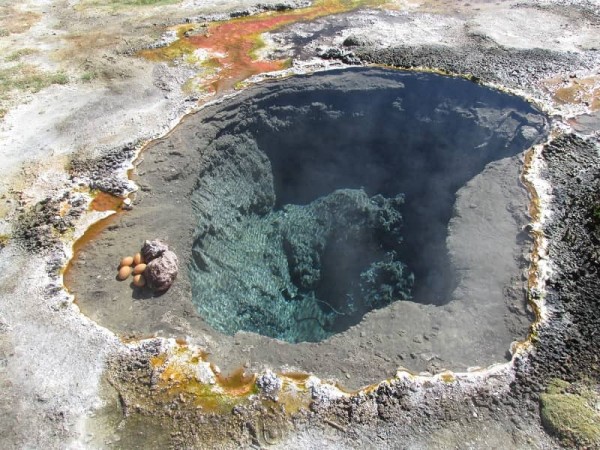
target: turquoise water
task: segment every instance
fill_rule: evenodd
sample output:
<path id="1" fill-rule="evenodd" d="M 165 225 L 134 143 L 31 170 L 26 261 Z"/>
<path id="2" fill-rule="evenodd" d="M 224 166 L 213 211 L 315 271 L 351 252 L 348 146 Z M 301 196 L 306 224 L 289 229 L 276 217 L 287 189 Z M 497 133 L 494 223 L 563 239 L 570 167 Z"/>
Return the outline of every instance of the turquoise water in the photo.
<path id="1" fill-rule="evenodd" d="M 203 145 L 199 152 L 202 166 L 192 197 L 198 222 L 191 266 L 193 301 L 203 317 L 216 329 L 230 335 L 243 329 L 290 342 L 320 341 L 359 322 L 366 312 L 400 300 L 439 305 L 447 303 L 457 281 L 449 260 L 445 244 L 448 222 L 452 218 L 455 192 L 491 162 L 524 151 L 542 135 L 546 124 L 541 114 L 525 101 L 463 80 L 435 75 L 371 69 L 359 69 L 298 77 L 257 89 L 254 94 L 224 104 L 210 117 L 198 123 L 198 134 Z"/>

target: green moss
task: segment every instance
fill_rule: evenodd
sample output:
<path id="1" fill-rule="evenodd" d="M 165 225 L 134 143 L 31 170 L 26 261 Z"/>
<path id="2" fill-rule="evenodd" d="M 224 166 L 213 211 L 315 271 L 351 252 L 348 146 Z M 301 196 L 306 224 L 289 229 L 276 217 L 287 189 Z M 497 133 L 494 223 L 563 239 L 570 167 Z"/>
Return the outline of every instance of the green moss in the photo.
<path id="1" fill-rule="evenodd" d="M 593 222 L 598 225 L 599 223 L 600 225 L 600 202 L 599 204 L 595 204 L 592 208 L 591 214 Z"/>
<path id="2" fill-rule="evenodd" d="M 172 43 L 167 46 L 149 50 L 142 50 L 138 54 L 152 61 L 157 61 L 172 62 L 176 60 L 192 54 L 195 49 L 187 40 L 180 38 L 178 40 Z"/>
<path id="3" fill-rule="evenodd" d="M 551 380 L 547 388 L 547 393 L 550 394 L 561 394 L 565 392 L 570 387 L 570 383 L 566 381 L 559 379 L 554 379 L 552 380 Z"/>
<path id="4" fill-rule="evenodd" d="M 451 373 L 442 373 L 440 376 L 440 380 L 444 382 L 445 383 L 453 383 L 456 381 L 456 377 Z"/>
<path id="5" fill-rule="evenodd" d="M 253 37 L 253 41 L 251 49 L 249 53 L 251 59 L 256 60 L 258 59 L 258 52 L 266 46 L 267 45 L 259 33 L 258 35 L 257 35 Z"/>
<path id="6" fill-rule="evenodd" d="M 202 62 L 202 67 L 213 71 L 213 72 L 221 68 L 222 66 L 220 62 L 217 58 L 209 58 Z"/>
<path id="7" fill-rule="evenodd" d="M 293 59 L 292 58 L 288 58 L 283 62 L 282 69 L 287 69 L 291 68 L 293 63 Z"/>
<path id="8" fill-rule="evenodd" d="M 541 412 L 542 423 L 548 432 L 560 439 L 564 445 L 576 447 L 595 447 L 600 446 L 600 416 L 589 403 L 593 404 L 598 400 L 596 395 L 590 388 L 573 386 L 563 380 L 553 380 L 550 384 L 546 393 L 540 396 Z"/>
<path id="9" fill-rule="evenodd" d="M 5 234 L 0 234 L 0 249 L 5 248 L 8 243 L 10 239 L 10 236 Z"/>

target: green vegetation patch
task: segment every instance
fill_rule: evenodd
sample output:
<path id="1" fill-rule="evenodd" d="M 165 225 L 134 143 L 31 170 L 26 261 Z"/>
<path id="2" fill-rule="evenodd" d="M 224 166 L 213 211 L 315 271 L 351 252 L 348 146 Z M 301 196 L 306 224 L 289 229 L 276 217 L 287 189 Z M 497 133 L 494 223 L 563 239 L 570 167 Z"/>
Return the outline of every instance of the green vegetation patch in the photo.
<path id="1" fill-rule="evenodd" d="M 94 71 L 85 71 L 81 76 L 81 80 L 84 82 L 90 82 L 98 78 L 98 73 Z"/>
<path id="2" fill-rule="evenodd" d="M 61 72 L 45 72 L 32 65 L 23 64 L 19 64 L 12 67 L 0 69 L 0 93 L 4 93 L 15 90 L 34 93 L 54 84 L 67 84 L 69 80 L 67 75 Z"/>
<path id="3" fill-rule="evenodd" d="M 37 50 L 32 48 L 24 48 L 15 51 L 11 53 L 7 56 L 5 58 L 6 61 L 12 62 L 20 60 L 22 57 L 27 56 L 33 54 L 37 52 Z"/>
<path id="4" fill-rule="evenodd" d="M 179 3 L 180 0 L 112 0 L 111 4 L 112 3 L 118 5 L 144 6 L 159 5 L 163 5 L 170 4 Z"/>
<path id="5" fill-rule="evenodd" d="M 182 0 L 109 0 L 108 2 L 99 0 L 90 0 L 82 3 L 85 5 L 90 5 L 102 7 L 107 7 L 110 9 L 117 9 L 125 7 L 134 7 L 157 6 L 176 4 Z"/>
<path id="6" fill-rule="evenodd" d="M 564 445 L 577 448 L 586 447 L 598 448 L 600 444 L 600 414 L 594 408 L 599 400 L 597 394 L 588 387 L 572 385 L 562 380 L 554 380 L 547 389 L 547 393 L 540 395 L 541 417 L 542 423 L 548 432 L 560 439 Z"/>

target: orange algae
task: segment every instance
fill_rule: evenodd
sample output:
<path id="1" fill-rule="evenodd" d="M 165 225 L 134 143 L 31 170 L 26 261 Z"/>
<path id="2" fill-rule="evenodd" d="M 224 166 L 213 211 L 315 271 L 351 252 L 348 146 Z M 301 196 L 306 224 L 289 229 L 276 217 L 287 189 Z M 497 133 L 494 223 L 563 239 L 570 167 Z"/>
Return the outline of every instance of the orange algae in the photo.
<path id="1" fill-rule="evenodd" d="M 300 410 L 309 408 L 312 400 L 310 393 L 307 391 L 299 391 L 295 392 L 283 391 L 279 396 L 277 403 L 281 405 L 286 413 L 289 415 L 293 415 L 299 412 Z"/>
<path id="2" fill-rule="evenodd" d="M 59 214 L 62 218 L 63 217 L 71 210 L 71 206 L 69 202 L 67 201 L 63 201 L 60 206 Z"/>
<path id="3" fill-rule="evenodd" d="M 71 286 L 73 278 L 73 274 L 72 274 L 75 261 L 78 260 L 78 257 L 85 248 L 88 245 L 93 241 L 111 224 L 115 221 L 117 214 L 113 214 L 96 222 L 88 228 L 84 234 L 73 244 L 73 256 L 69 261 L 63 272 L 63 282 L 66 289 L 70 291 L 69 285 Z"/>
<path id="4" fill-rule="evenodd" d="M 454 383 L 456 380 L 456 376 L 455 378 L 454 374 L 447 372 L 440 374 L 439 379 L 445 383 Z"/>
<path id="5" fill-rule="evenodd" d="M 110 211 L 116 211 L 120 208 L 123 203 L 123 198 L 119 197 L 103 192 L 99 192 L 94 198 L 91 203 L 90 208 L 95 211 L 101 212 Z"/>
<path id="6" fill-rule="evenodd" d="M 167 384 L 161 393 L 167 397 L 163 399 L 169 401 L 176 399 L 211 412 L 227 412 L 230 408 L 244 399 L 242 398 L 226 395 L 217 391 L 213 385 L 203 383 L 194 378 L 184 374 L 174 366 L 169 366 L 161 376 L 161 380 Z"/>
<path id="7" fill-rule="evenodd" d="M 568 81 L 561 78 L 556 78 L 546 81 L 546 84 L 550 90 L 555 101 L 561 104 L 574 104 L 583 103 L 587 105 L 591 111 L 596 111 L 600 110 L 600 77 L 596 76 L 589 76 L 591 77 L 569 79 Z"/>
<path id="8" fill-rule="evenodd" d="M 300 372 L 289 372 L 280 374 L 284 378 L 282 387 L 277 399 L 277 403 L 282 406 L 285 412 L 289 415 L 295 414 L 301 410 L 309 407 L 312 400 L 310 392 L 306 387 L 305 383 L 309 376 Z"/>
<path id="9" fill-rule="evenodd" d="M 303 372 L 284 372 L 280 375 L 296 382 L 296 384 L 303 384 L 307 381 L 310 376 L 311 375 Z"/>
<path id="10" fill-rule="evenodd" d="M 187 340 L 185 338 L 181 337 L 177 337 L 175 340 L 178 345 L 183 346 L 187 346 Z"/>
<path id="11" fill-rule="evenodd" d="M 526 186 L 531 196 L 531 199 L 529 207 L 529 213 L 533 221 L 537 221 L 541 218 L 541 206 L 537 195 L 534 186 L 526 179 L 525 175 L 531 168 L 533 164 L 533 160 L 535 156 L 535 150 L 532 148 L 525 153 L 524 158 L 524 164 L 523 175 L 521 176 L 521 180 Z"/>
<path id="12" fill-rule="evenodd" d="M 228 376 L 217 375 L 217 382 L 219 385 L 227 395 L 237 396 L 250 394 L 256 391 L 255 380 L 256 382 L 256 374 L 246 374 L 243 368 L 239 368 L 230 375 Z"/>
<path id="13" fill-rule="evenodd" d="M 534 162 L 535 154 L 535 147 L 531 147 L 525 154 L 524 161 L 524 167 L 521 176 L 521 180 L 529 193 L 531 199 L 530 202 L 529 211 L 532 221 L 537 222 L 541 221 L 542 213 L 541 200 L 533 183 L 528 179 L 527 175 L 531 170 Z M 528 287 L 529 291 L 538 286 L 539 278 L 539 269 L 540 255 L 543 244 L 544 233 L 533 229 L 531 233 L 533 240 L 531 252 L 531 261 L 527 278 Z M 530 329 L 528 340 L 532 342 L 535 338 L 535 332 L 536 324 L 539 323 L 541 316 L 541 311 L 539 306 L 530 293 L 529 304 L 534 312 L 535 320 Z"/>
<path id="14" fill-rule="evenodd" d="M 162 353 L 151 358 L 150 363 L 154 368 L 159 370 L 159 394 L 164 401 L 177 400 L 208 411 L 218 413 L 230 411 L 232 407 L 247 400 L 250 395 L 255 394 L 258 390 L 255 384 L 256 374 L 246 374 L 243 367 L 226 376 L 217 373 L 215 381 L 208 383 L 203 382 L 197 379 L 193 366 L 205 362 L 206 353 L 191 351 L 188 346 L 178 346 L 173 356 L 177 359 L 170 361 L 168 354 Z"/>
<path id="15" fill-rule="evenodd" d="M 63 271 L 63 283 L 68 292 L 70 290 L 71 283 L 73 279 L 72 270 L 75 262 L 85 247 L 93 241 L 111 224 L 115 221 L 117 214 L 113 214 L 92 224 L 78 240 L 73 244 L 73 254 L 67 265 Z M 104 192 L 98 192 L 95 196 L 90 205 L 91 210 L 99 212 L 113 211 L 118 212 L 123 202 L 123 199 Z"/>
<path id="16" fill-rule="evenodd" d="M 151 358 L 150 361 L 151 365 L 156 368 L 161 366 L 164 365 L 167 359 L 167 355 L 163 353 L 160 354 Z"/>
<path id="17" fill-rule="evenodd" d="M 234 407 L 251 401 L 251 396 L 258 393 L 259 389 L 256 384 L 257 374 L 248 372 L 242 367 L 235 370 L 228 375 L 216 374 L 214 382 L 205 383 L 197 379 L 192 365 L 205 362 L 206 353 L 199 353 L 192 351 L 187 346 L 183 348 L 176 348 L 173 356 L 176 360 L 170 360 L 168 353 L 162 353 L 150 358 L 151 365 L 160 372 L 158 377 L 159 381 L 154 397 L 163 403 L 176 401 L 191 407 L 200 408 L 204 411 L 217 414 L 228 413 Z M 276 401 L 269 399 L 262 399 L 263 405 L 270 407 L 279 405 L 286 414 L 291 415 L 298 413 L 301 409 L 309 407 L 311 402 L 310 391 L 304 386 L 309 375 L 298 372 L 289 372 L 281 375 L 284 379 L 282 388 Z"/>
<path id="18" fill-rule="evenodd" d="M 350 11 L 363 6 L 379 6 L 385 2 L 378 0 L 321 0 L 306 8 L 283 12 L 268 12 L 252 16 L 238 18 L 223 22 L 214 22 L 207 25 L 204 34 L 186 36 L 186 32 L 191 30 L 190 25 L 177 27 L 178 40 L 168 46 L 162 48 L 142 51 L 139 55 L 152 60 L 171 61 L 184 55 L 190 54 L 196 49 L 206 49 L 212 56 L 209 63 L 217 68 L 213 77 L 205 80 L 202 87 L 217 93 L 234 88 L 239 83 L 254 75 L 284 69 L 289 62 L 285 60 L 259 61 L 255 57 L 255 52 L 264 45 L 260 37 L 262 33 L 274 31 L 292 23 L 314 20 L 321 17 Z"/>

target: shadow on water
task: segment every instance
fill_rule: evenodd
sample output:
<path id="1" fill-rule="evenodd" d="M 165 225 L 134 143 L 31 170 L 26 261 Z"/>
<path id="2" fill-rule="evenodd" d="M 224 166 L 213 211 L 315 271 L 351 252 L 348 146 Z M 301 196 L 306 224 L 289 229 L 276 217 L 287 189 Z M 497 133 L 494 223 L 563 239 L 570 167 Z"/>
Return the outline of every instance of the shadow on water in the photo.
<path id="1" fill-rule="evenodd" d="M 452 216 L 456 191 L 493 161 L 518 154 L 535 143 L 546 127 L 542 115 L 521 99 L 463 80 L 435 75 L 366 69 L 296 79 L 265 87 L 249 102 L 225 105 L 220 113 L 204 122 L 219 129 L 204 151 L 201 172 L 192 198 L 200 220 L 193 250 L 192 277 L 194 300 L 202 315 L 216 328 L 229 334 L 244 329 L 293 342 L 321 340 L 359 322 L 365 313 L 398 300 L 441 306 L 451 300 L 456 280 L 446 246 L 448 223 Z"/>

